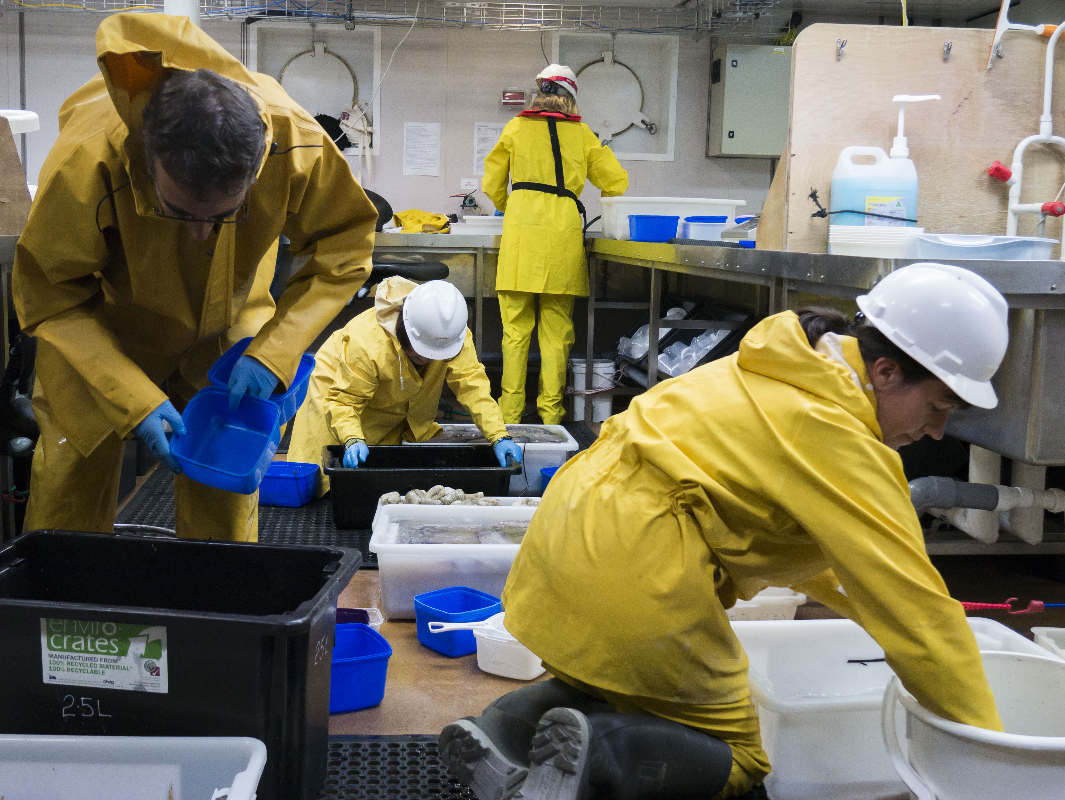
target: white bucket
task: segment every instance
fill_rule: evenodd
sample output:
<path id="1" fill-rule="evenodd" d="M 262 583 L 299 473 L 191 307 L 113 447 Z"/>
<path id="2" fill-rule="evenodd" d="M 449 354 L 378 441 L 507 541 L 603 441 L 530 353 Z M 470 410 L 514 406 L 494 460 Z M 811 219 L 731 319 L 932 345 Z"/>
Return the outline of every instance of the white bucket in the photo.
<path id="1" fill-rule="evenodd" d="M 458 630 L 472 630 L 476 641 L 477 664 L 482 671 L 501 676 L 518 680 L 532 680 L 544 673 L 545 669 L 539 657 L 523 645 L 506 629 L 504 624 L 505 612 L 501 612 L 483 621 L 464 623 L 446 623 L 434 621 L 428 623 L 429 633 L 440 633 Z"/>
<path id="2" fill-rule="evenodd" d="M 982 652 L 983 663 L 1006 734 L 949 721 L 925 709 L 892 678 L 885 693 L 882 714 L 883 735 L 896 770 L 917 800 L 1000 800 L 1022 796 L 1026 800 L 1060 800 L 1065 794 L 1065 662 L 1055 658 L 1004 652 Z M 905 707 L 908 755 L 903 756 L 894 719 L 896 699 Z"/>
<path id="3" fill-rule="evenodd" d="M 616 370 L 614 362 L 610 360 L 593 360 L 593 370 L 592 389 L 605 389 L 611 387 L 611 379 Z M 608 393 L 593 395 L 592 408 L 592 422 L 603 422 L 611 415 L 612 405 L 612 395 Z M 573 376 L 572 384 L 575 391 L 583 391 L 586 386 L 585 374 L 586 368 L 586 360 L 582 358 L 569 360 L 569 366 Z M 584 395 L 574 395 L 574 411 L 573 420 L 578 421 L 584 421 Z"/>

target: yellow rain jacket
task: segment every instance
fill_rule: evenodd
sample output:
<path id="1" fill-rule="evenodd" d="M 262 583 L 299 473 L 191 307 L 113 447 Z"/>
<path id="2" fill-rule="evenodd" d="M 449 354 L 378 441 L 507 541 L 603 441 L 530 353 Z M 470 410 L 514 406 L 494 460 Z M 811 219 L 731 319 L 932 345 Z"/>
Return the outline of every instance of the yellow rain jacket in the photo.
<path id="1" fill-rule="evenodd" d="M 875 402 L 855 338 L 841 336 L 843 363 L 811 348 L 795 314 L 788 312 L 765 319 L 744 338 L 739 353 L 665 382 L 635 399 L 626 411 L 607 420 L 594 446 L 566 463 L 553 478 L 517 555 L 502 597 L 508 630 L 558 672 L 608 692 L 701 705 L 727 704 L 748 698 L 746 657 L 722 610 L 770 586 L 793 587 L 856 620 L 883 647 L 888 662 L 907 688 L 928 709 L 959 722 L 1001 731 L 1001 724 L 965 614 L 929 560 L 898 454 L 882 443 Z"/>
<path id="2" fill-rule="evenodd" d="M 287 383 L 293 378 L 300 356 L 368 276 L 377 212 L 351 175 L 347 162 L 311 116 L 297 106 L 272 78 L 249 71 L 186 18 L 156 14 L 119 14 L 104 19 L 96 35 L 100 74 L 76 91 L 60 109 L 60 134 L 43 167 L 35 202 L 17 247 L 13 278 L 14 300 L 23 329 L 38 338 L 37 373 L 58 427 L 83 457 L 93 451 L 112 430 L 124 438 L 166 397 L 157 384 L 176 375 L 202 387 L 207 369 L 232 342 L 246 335 L 256 336 L 247 351 Z M 196 242 L 182 222 L 156 217 L 154 188 L 147 174 L 141 139 L 141 113 L 152 89 L 167 70 L 208 68 L 245 86 L 260 108 L 268 148 L 249 198 L 248 220 L 218 226 L 205 242 Z M 276 242 L 282 233 L 289 238 L 293 255 L 310 257 L 290 281 L 275 310 L 268 294 Z"/>
<path id="3" fill-rule="evenodd" d="M 445 380 L 486 438 L 493 444 L 508 435 L 496 402 L 492 400 L 486 372 L 478 360 L 470 331 L 466 331 L 465 342 L 459 354 L 449 361 L 432 361 L 420 369 L 406 356 L 395 334 L 403 299 L 418 285 L 397 276 L 378 284 L 374 309 L 361 313 L 330 337 L 318 352 L 305 401 L 295 418 L 288 460 L 320 464 L 323 445 L 342 444 L 353 438 L 363 439 L 369 444 L 398 444 L 402 441 L 424 442 L 439 434 L 441 428 L 434 420 Z"/>
<path id="4" fill-rule="evenodd" d="M 507 123 L 497 143 L 486 159 L 482 189 L 498 210 L 504 212 L 503 235 L 498 259 L 496 290 L 587 296 L 589 291 L 582 218 L 573 199 L 522 188 L 507 195 L 508 180 L 556 185 L 555 167 L 547 120 L 543 118 L 519 116 Z M 585 123 L 558 120 L 557 127 L 566 188 L 580 196 L 587 179 L 602 190 L 602 196 L 622 195 L 628 187 L 628 176 L 610 149 L 604 147 Z"/>

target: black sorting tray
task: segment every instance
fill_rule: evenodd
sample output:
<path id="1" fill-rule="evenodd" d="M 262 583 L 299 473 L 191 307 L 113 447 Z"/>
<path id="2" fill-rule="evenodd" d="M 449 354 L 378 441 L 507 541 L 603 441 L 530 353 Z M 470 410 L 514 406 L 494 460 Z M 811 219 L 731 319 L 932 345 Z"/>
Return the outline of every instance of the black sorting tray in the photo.
<path id="1" fill-rule="evenodd" d="M 370 446 L 367 461 L 358 468 L 345 468 L 341 466 L 345 448 L 341 445 L 330 445 L 323 448 L 324 472 L 329 477 L 334 519 L 337 528 L 365 528 L 371 526 L 380 495 L 395 491 L 404 494 L 413 489 L 428 489 L 439 483 L 469 493 L 483 492 L 485 496 L 507 496 L 512 476 L 521 474 L 522 466 L 500 467 L 491 444 L 475 445 L 403 446 Z"/>

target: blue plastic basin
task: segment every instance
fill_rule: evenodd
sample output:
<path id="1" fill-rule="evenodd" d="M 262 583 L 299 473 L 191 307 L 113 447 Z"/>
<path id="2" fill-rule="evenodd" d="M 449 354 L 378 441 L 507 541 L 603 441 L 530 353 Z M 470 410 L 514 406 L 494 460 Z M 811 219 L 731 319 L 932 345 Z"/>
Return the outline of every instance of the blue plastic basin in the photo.
<path id="1" fill-rule="evenodd" d="M 335 642 L 332 656 L 329 713 L 341 713 L 379 705 L 384 697 L 388 662 L 393 649 L 381 635 L 365 624 L 352 623 L 335 625 Z"/>
<path id="2" fill-rule="evenodd" d="M 235 413 L 230 411 L 228 390 L 216 387 L 205 387 L 194 396 L 182 414 L 187 433 L 181 436 L 175 435 L 171 441 L 171 450 L 187 476 L 195 481 L 224 490 L 242 494 L 255 493 L 266 473 L 280 441 L 280 409 L 275 403 L 245 395 Z"/>
<path id="3" fill-rule="evenodd" d="M 550 480 L 560 467 L 544 467 L 540 469 L 542 480 L 542 491 L 546 491 L 548 485 Z"/>
<path id="4" fill-rule="evenodd" d="M 281 423 L 286 422 L 292 418 L 306 397 L 309 379 L 315 365 L 314 356 L 305 353 L 301 357 L 295 378 L 289 388 L 284 391 L 276 391 L 269 400 L 278 405 L 281 410 Z M 248 337 L 241 340 L 229 348 L 215 363 L 208 372 L 208 379 L 212 385 L 227 388 L 234 364 L 244 353 L 253 338 Z"/>
<path id="5" fill-rule="evenodd" d="M 418 642 L 447 656 L 456 657 L 476 652 L 476 640 L 472 631 L 454 631 L 435 633 L 429 632 L 428 623 L 435 621 L 447 623 L 483 621 L 503 610 L 499 598 L 468 587 L 454 586 L 414 596 Z"/>
<path id="6" fill-rule="evenodd" d="M 259 505 L 289 507 L 299 507 L 305 505 L 314 495 L 317 482 L 318 465 L 304 462 L 272 461 L 259 487 Z"/>
<path id="7" fill-rule="evenodd" d="M 655 215 L 629 215 L 629 230 L 630 240 L 648 242 L 665 242 L 677 236 L 679 216 Z"/>

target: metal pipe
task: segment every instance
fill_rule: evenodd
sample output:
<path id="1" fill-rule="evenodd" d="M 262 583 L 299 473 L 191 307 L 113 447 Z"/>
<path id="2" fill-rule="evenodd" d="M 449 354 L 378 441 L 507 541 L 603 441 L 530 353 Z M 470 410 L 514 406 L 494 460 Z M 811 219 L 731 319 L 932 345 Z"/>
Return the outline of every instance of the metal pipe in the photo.
<path id="1" fill-rule="evenodd" d="M 912 503 L 919 514 L 929 509 L 951 509 L 955 508 L 978 509 L 992 511 L 997 508 L 999 500 L 998 488 L 994 485 L 969 483 L 944 477 L 926 477 L 910 481 L 909 485 Z"/>
<path id="2" fill-rule="evenodd" d="M 26 57 L 25 34 L 25 12 L 20 11 L 18 17 L 19 74 L 20 110 L 26 110 Z M 21 133 L 20 138 L 21 159 L 24 176 L 28 179 L 27 150 L 27 133 Z"/>

